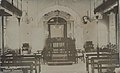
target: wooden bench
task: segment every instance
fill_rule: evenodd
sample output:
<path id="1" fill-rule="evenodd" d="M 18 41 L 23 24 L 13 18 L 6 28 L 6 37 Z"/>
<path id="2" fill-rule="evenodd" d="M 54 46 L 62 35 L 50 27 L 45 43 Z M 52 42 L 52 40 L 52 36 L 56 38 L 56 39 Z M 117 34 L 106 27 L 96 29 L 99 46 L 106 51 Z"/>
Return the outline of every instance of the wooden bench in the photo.
<path id="1" fill-rule="evenodd" d="M 33 63 L 32 62 L 22 63 L 24 62 L 20 63 L 3 63 L 1 69 L 3 70 L 1 71 L 6 70 L 22 70 L 23 72 L 24 73 L 28 73 L 28 70 L 30 70 L 30 73 L 34 72 L 32 71 L 36 69 L 34 68 L 33 67 Z M 24 66 L 24 67 L 23 68 L 23 66 Z"/>
<path id="2" fill-rule="evenodd" d="M 112 72 L 113 70 L 113 69 L 117 67 L 118 63 L 118 57 L 116 56 L 117 57 L 113 57 L 107 56 L 109 57 L 105 56 L 107 57 L 92 57 L 91 60 L 91 65 L 92 69 L 91 72 L 94 73 L 94 70 L 97 69 L 98 69 L 98 73 L 102 73 L 102 70 L 105 69 L 109 69 L 110 68 Z M 95 67 L 95 65 L 96 65 L 96 66 Z M 104 65 L 104 66 L 103 67 L 103 65 Z"/>
<path id="3" fill-rule="evenodd" d="M 28 70 L 30 70 L 30 73 L 34 72 L 32 71 L 35 70 L 35 73 L 40 73 L 41 69 L 40 61 L 41 55 L 13 55 L 15 56 L 12 55 L 10 56 L 2 56 L 1 62 L 2 61 L 0 70 L 1 68 L 2 72 L 4 70 L 22 70 L 23 72 L 24 73 L 28 73 Z M 39 71 L 37 71 L 37 68 L 39 68 Z"/>
<path id="4" fill-rule="evenodd" d="M 93 60 L 98 60 L 99 61 L 101 57 L 101 59 L 104 59 L 104 57 L 106 57 L 105 59 L 111 59 L 111 56 L 113 56 L 116 59 L 117 57 L 116 58 L 114 56 L 117 56 L 118 54 L 99 54 L 99 58 L 98 58 L 98 54 L 86 54 L 86 70 L 88 73 L 91 72 L 89 71 L 89 67 L 90 65 L 92 66 L 93 64 L 99 64 L 98 63 L 93 61 Z M 93 71 L 95 69 L 92 67 L 92 73 L 95 71 Z M 95 57 L 95 58 L 94 57 Z M 96 59 L 95 59 L 96 58 Z"/>

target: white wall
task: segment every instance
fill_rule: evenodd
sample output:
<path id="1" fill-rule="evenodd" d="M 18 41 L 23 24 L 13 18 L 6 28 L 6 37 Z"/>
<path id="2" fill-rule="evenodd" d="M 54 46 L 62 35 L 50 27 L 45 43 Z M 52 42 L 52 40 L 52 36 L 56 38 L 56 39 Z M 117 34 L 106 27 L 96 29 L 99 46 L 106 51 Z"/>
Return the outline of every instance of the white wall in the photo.
<path id="1" fill-rule="evenodd" d="M 18 22 L 16 16 L 11 16 L 13 17 L 8 17 L 7 21 L 6 32 L 6 42 L 7 44 L 5 45 L 12 49 L 18 49 L 19 47 L 19 27 Z"/>
<path id="2" fill-rule="evenodd" d="M 109 42 L 113 43 L 111 44 L 116 44 L 116 31 L 115 26 L 116 28 L 115 24 L 115 20 L 116 22 L 115 17 L 115 15 L 112 11 L 109 16 L 109 34 L 110 38 L 109 36 Z"/>
<path id="3" fill-rule="evenodd" d="M 93 21 L 90 23 L 84 25 L 84 32 L 83 30 L 84 35 L 85 36 L 83 36 L 85 41 L 93 41 L 93 43 L 95 46 L 96 47 L 98 43 L 99 47 L 100 47 L 104 45 L 107 45 L 108 41 L 108 28 L 106 24 L 108 23 L 105 21 L 107 19 L 101 19 L 103 20 L 99 20 L 97 24 L 97 21 Z"/>

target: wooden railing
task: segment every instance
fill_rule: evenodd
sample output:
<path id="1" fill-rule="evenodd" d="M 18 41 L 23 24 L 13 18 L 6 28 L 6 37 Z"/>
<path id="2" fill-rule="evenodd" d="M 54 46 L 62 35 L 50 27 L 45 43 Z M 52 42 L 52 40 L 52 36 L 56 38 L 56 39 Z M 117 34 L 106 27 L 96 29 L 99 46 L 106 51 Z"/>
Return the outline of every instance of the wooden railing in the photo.
<path id="1" fill-rule="evenodd" d="M 46 42 L 46 46 L 43 51 L 43 56 L 45 61 L 47 62 L 51 62 L 55 61 L 54 59 L 56 59 L 56 63 L 57 62 L 64 62 L 59 60 L 69 61 L 70 63 L 70 60 L 72 64 L 72 62 L 76 62 L 76 52 L 77 54 L 75 46 L 75 40 L 73 40 L 69 38 L 48 38 Z M 59 57 L 55 56 L 58 55 L 59 55 Z"/>

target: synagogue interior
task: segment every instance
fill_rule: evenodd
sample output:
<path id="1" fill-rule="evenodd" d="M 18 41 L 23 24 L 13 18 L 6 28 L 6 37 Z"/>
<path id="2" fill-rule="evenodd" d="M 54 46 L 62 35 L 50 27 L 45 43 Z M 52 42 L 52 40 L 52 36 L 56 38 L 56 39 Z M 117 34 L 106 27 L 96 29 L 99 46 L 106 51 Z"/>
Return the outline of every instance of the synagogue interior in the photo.
<path id="1" fill-rule="evenodd" d="M 120 0 L 0 0 L 0 73 L 120 73 L 120 59 L 119 61 L 120 55 Z"/>

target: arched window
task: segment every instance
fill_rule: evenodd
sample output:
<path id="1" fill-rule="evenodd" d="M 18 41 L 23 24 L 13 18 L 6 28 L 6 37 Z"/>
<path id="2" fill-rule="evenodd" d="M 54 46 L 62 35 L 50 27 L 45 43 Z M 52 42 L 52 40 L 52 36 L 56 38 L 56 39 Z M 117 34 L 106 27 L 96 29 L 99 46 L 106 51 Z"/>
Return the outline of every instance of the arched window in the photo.
<path id="1" fill-rule="evenodd" d="M 51 18 L 48 22 L 48 25 L 49 37 L 53 38 L 62 37 L 67 37 L 67 21 L 64 19 L 60 17 L 55 17 Z"/>

